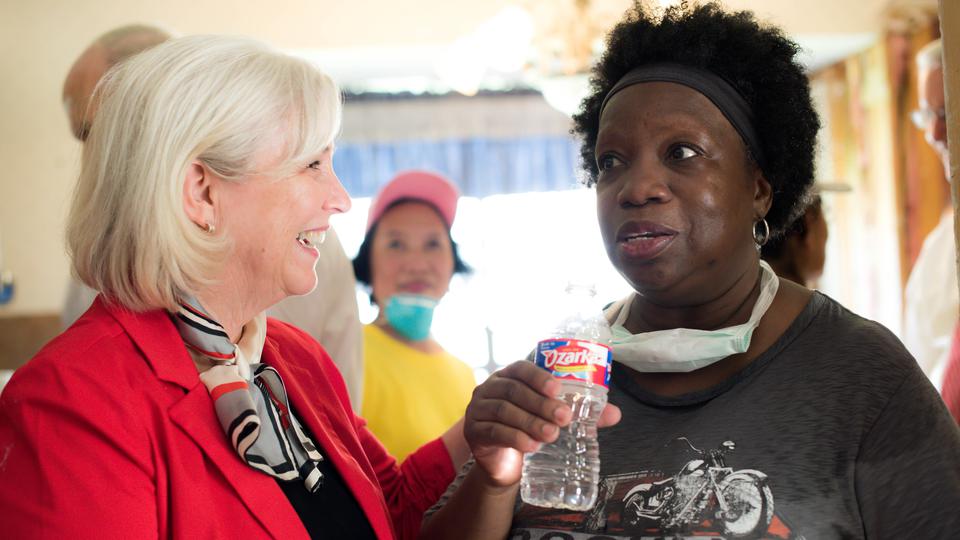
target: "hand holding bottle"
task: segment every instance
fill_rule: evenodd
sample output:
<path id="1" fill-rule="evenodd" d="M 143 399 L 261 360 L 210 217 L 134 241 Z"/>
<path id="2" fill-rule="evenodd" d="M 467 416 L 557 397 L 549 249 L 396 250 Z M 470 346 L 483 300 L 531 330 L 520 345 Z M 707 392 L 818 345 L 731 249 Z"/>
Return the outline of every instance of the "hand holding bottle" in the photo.
<path id="1" fill-rule="evenodd" d="M 537 450 L 541 444 L 556 441 L 560 428 L 568 426 L 572 419 L 572 411 L 565 401 L 554 397 L 560 394 L 561 383 L 548 372 L 527 361 L 518 361 L 494 373 L 475 390 L 465 416 L 464 435 L 478 465 L 486 474 L 491 485 L 497 487 L 512 486 L 520 482 L 523 453 Z M 597 427 L 605 427 L 618 423 L 621 411 L 615 406 L 609 404 L 603 409 Z"/>

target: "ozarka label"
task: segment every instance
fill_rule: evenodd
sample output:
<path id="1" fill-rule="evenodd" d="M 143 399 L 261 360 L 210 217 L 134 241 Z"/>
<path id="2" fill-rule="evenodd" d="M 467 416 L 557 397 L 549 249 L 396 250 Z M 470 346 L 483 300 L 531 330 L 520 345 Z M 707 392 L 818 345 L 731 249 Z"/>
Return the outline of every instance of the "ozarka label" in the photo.
<path id="1" fill-rule="evenodd" d="M 587 382 L 607 388 L 609 383 L 609 377 L 612 360 L 612 352 L 609 346 L 589 341 L 570 339 L 549 339 L 538 342 L 534 361 L 536 365 L 550 372 L 559 379 Z"/>

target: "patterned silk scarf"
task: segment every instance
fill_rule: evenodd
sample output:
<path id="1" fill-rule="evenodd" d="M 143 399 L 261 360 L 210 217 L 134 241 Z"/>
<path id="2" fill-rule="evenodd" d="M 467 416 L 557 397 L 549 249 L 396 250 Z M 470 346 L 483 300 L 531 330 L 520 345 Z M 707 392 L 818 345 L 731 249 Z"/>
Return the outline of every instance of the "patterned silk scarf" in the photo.
<path id="1" fill-rule="evenodd" d="M 179 310 L 172 317 L 185 343 L 195 360 L 213 366 L 201 373 L 200 378 L 212 396 L 219 421 L 234 449 L 247 464 L 281 480 L 289 481 L 300 478 L 309 492 L 316 492 L 322 484 L 323 476 L 317 465 L 324 458 L 306 434 L 291 410 L 285 387 L 277 371 L 265 364 L 259 363 L 266 335 L 266 317 L 262 312 L 244 327 L 239 343 L 233 345 L 223 327 L 211 318 L 194 298 L 180 300 Z"/>

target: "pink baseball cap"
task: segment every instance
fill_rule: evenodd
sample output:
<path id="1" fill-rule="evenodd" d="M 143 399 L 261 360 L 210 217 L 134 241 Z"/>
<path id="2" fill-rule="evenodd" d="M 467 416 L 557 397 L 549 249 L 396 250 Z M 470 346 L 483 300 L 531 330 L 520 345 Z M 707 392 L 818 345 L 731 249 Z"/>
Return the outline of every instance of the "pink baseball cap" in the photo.
<path id="1" fill-rule="evenodd" d="M 459 192 L 454 184 L 439 174 L 420 170 L 413 170 L 399 173 L 389 182 L 385 185 L 373 200 L 369 211 L 366 229 L 368 233 L 373 224 L 379 220 L 387 208 L 397 201 L 407 199 L 421 201 L 431 205 L 437 209 L 449 229 L 452 225 L 455 217 Z"/>

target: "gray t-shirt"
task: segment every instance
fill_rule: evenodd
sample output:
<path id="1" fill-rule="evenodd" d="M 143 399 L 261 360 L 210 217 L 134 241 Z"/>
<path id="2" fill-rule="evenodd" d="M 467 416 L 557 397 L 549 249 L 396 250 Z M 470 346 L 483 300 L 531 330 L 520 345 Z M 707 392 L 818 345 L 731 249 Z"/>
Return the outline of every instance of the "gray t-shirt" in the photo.
<path id="1" fill-rule="evenodd" d="M 818 292 L 782 337 L 767 351 L 739 373 L 712 389 L 671 398 L 653 395 L 639 387 L 619 364 L 613 367 L 609 400 L 623 410 L 622 422 L 600 432 L 601 484 L 597 505 L 590 511 L 581 513 L 518 504 L 509 538 L 531 540 L 649 538 L 712 538 L 816 539 L 827 538 L 954 538 L 960 536 L 960 432 L 931 384 L 899 341 L 884 327 L 855 315 Z M 465 474 L 466 468 L 431 513 L 440 507 Z"/>

